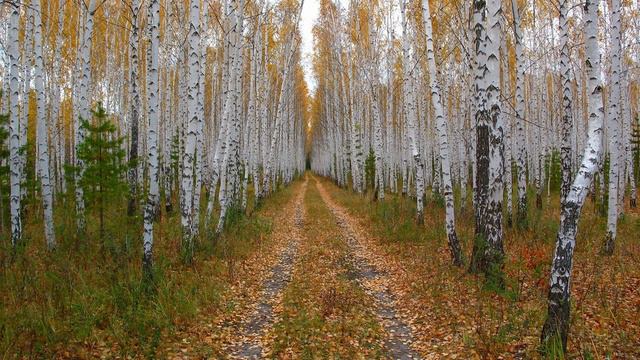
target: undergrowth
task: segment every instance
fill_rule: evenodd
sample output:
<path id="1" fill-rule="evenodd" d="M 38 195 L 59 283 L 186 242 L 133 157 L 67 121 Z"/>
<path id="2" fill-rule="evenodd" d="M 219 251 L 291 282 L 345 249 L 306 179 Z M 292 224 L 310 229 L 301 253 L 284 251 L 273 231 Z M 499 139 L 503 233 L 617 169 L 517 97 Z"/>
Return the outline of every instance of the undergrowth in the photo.
<path id="1" fill-rule="evenodd" d="M 5 233 L 0 242 L 0 357 L 35 358 L 70 357 L 92 358 L 106 352 L 120 357 L 133 356 L 156 357 L 160 343 L 178 328 L 194 320 L 199 313 L 225 311 L 222 299 L 233 279 L 234 264 L 248 257 L 271 230 L 270 219 L 261 214 L 281 207 L 291 196 L 291 190 L 287 188 L 270 197 L 264 208 L 247 217 L 240 211 L 234 211 L 221 238 L 215 245 L 203 230 L 197 240 L 195 262 L 189 266 L 180 261 L 180 216 L 178 212 L 162 215 L 154 227 L 154 264 L 152 289 L 142 279 L 141 263 L 142 252 L 141 216 L 130 218 L 126 216 L 125 205 L 108 208 L 103 247 L 99 240 L 95 214 L 88 215 L 86 237 L 76 238 L 73 217 L 68 214 L 69 205 L 61 202 L 56 206 L 56 230 L 59 246 L 52 252 L 45 251 L 40 208 L 27 208 L 24 243 L 19 251 L 13 251 Z"/>

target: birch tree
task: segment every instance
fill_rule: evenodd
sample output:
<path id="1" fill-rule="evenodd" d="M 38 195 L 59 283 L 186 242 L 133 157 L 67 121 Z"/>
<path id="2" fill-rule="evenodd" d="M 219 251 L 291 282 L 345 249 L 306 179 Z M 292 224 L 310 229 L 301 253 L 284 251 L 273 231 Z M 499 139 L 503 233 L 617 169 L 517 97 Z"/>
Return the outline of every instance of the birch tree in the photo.
<path id="1" fill-rule="evenodd" d="M 282 83 L 276 102 L 275 113 L 274 117 L 275 121 L 271 135 L 270 142 L 267 152 L 267 160 L 265 164 L 264 169 L 262 192 L 258 199 L 259 200 L 265 197 L 271 190 L 270 182 L 274 181 L 272 180 L 276 147 L 278 136 L 282 122 L 282 114 L 285 100 L 284 95 L 286 92 L 286 84 L 290 75 L 292 65 L 292 61 L 295 51 L 294 37 L 304 4 L 304 0 L 300 3 L 293 27 L 288 34 L 288 38 L 285 43 L 285 60 L 283 64 Z"/>
<path id="2" fill-rule="evenodd" d="M 138 78 L 138 44 L 139 40 L 138 31 L 138 17 L 140 9 L 140 0 L 132 0 L 130 7 L 131 15 L 131 32 L 129 40 L 129 99 L 130 103 L 129 118 L 130 129 L 129 134 L 130 138 L 129 159 L 131 165 L 128 171 L 128 178 L 130 190 L 128 209 L 128 215 L 133 215 L 136 210 L 137 197 L 138 167 L 137 163 L 138 155 L 138 134 L 140 107 L 140 100 Z"/>
<path id="3" fill-rule="evenodd" d="M 411 155 L 415 164 L 416 188 L 416 199 L 417 203 L 416 212 L 416 222 L 421 225 L 424 221 L 424 168 L 423 160 L 419 146 L 419 141 L 417 137 L 415 99 L 412 71 L 413 61 L 410 51 L 409 34 L 409 22 L 406 9 L 408 5 L 407 0 L 402 0 L 401 12 L 402 16 L 403 32 L 403 38 L 402 42 L 403 46 L 402 52 L 403 56 L 403 88 L 404 92 L 403 107 L 403 111 L 407 127 L 407 136 L 411 151 Z"/>
<path id="4" fill-rule="evenodd" d="M 620 85 L 621 60 L 620 25 L 620 0 L 611 0 L 611 61 L 610 98 L 608 102 L 608 113 L 607 117 L 609 144 L 609 172 L 608 195 L 607 232 L 603 247 L 603 253 L 609 255 L 613 254 L 617 232 L 617 222 L 619 213 L 618 209 L 619 197 L 620 168 L 622 164 L 620 164 L 621 143 L 620 138 L 620 102 L 621 98 Z"/>
<path id="5" fill-rule="evenodd" d="M 379 101 L 378 72 L 377 66 L 378 58 L 376 54 L 377 28 L 373 14 L 376 8 L 372 5 L 369 14 L 369 70 L 369 79 L 372 97 L 371 101 L 372 105 L 374 140 L 375 166 L 374 191 L 377 197 L 382 200 L 384 199 L 384 191 L 383 162 L 383 135 L 382 118 Z"/>
<path id="6" fill-rule="evenodd" d="M 522 36 L 520 28 L 520 19 L 518 7 L 516 0 L 512 0 L 512 7 L 515 45 L 516 63 L 515 106 L 516 130 L 516 159 L 517 177 L 518 199 L 518 220 L 517 222 L 520 226 L 525 225 L 528 209 L 526 174 L 526 160 L 527 156 L 526 152 L 524 118 L 525 107 L 524 90 L 524 65 Z"/>
<path id="7" fill-rule="evenodd" d="M 22 238 L 21 203 L 21 175 L 20 144 L 20 107 L 19 98 L 20 86 L 18 77 L 20 64 L 19 51 L 19 19 L 20 21 L 19 5 L 15 4 L 10 4 L 9 9 L 10 13 L 9 15 L 7 49 L 9 60 L 9 99 L 10 105 L 9 140 L 9 146 L 10 156 L 9 160 L 10 176 L 10 195 L 9 199 L 10 203 L 11 239 L 14 248 L 21 242 Z"/>
<path id="8" fill-rule="evenodd" d="M 51 182 L 49 160 L 48 125 L 45 110 L 44 68 L 43 53 L 43 40 L 42 12 L 40 0 L 33 0 L 35 28 L 34 36 L 35 46 L 34 44 L 35 55 L 35 82 L 37 109 L 37 132 L 38 154 L 38 175 L 40 179 L 43 206 L 45 238 L 49 249 L 53 249 L 56 245 L 54 229 L 53 210 L 53 191 Z"/>
<path id="9" fill-rule="evenodd" d="M 502 212 L 504 156 L 503 151 L 503 129 L 499 95 L 500 91 L 499 82 L 499 59 L 502 9 L 500 0 L 490 0 L 486 2 L 479 0 L 474 2 L 475 10 L 474 16 L 476 37 L 476 54 L 478 67 L 476 71 L 476 99 L 478 108 L 476 113 L 477 159 L 476 185 L 477 189 L 476 212 L 476 234 L 470 268 L 473 272 L 480 271 L 492 276 L 499 274 L 504 255 L 502 240 Z"/>
<path id="10" fill-rule="evenodd" d="M 580 166 L 565 200 L 561 207 L 560 224 L 557 236 L 550 275 L 547 316 L 542 330 L 541 339 L 542 343 L 549 347 L 557 345 L 566 351 L 570 320 L 570 296 L 571 276 L 579 217 L 595 173 L 597 172 L 601 153 L 604 111 L 602 99 L 602 87 L 600 57 L 597 35 L 598 9 L 599 0 L 587 0 L 584 6 L 585 63 L 588 77 L 588 86 L 587 90 L 589 122 L 588 129 L 588 138 Z"/>
<path id="11" fill-rule="evenodd" d="M 243 30 L 243 10 L 244 0 L 234 1 L 230 2 L 232 7 L 230 30 L 229 67 L 229 88 L 224 107 L 223 118 L 226 124 L 225 150 L 221 165 L 220 204 L 221 210 L 216 229 L 216 234 L 220 234 L 223 229 L 228 211 L 235 203 L 236 188 L 238 179 L 238 168 L 241 119 L 240 111 L 241 93 L 241 82 L 240 73 L 242 69 L 242 59 L 241 38 Z"/>
<path id="12" fill-rule="evenodd" d="M 144 219 L 143 264 L 146 274 L 151 274 L 152 262 L 153 240 L 153 224 L 159 204 L 160 195 L 159 188 L 159 166 L 158 159 L 159 155 L 158 142 L 158 129 L 160 114 L 159 98 L 160 94 L 159 81 L 159 43 L 160 7 L 159 0 L 150 0 L 148 6 L 148 22 L 150 37 L 149 63 L 147 77 L 148 107 L 148 119 L 149 117 L 147 146 L 149 169 L 149 186 L 147 202 L 144 211 Z"/>
<path id="13" fill-rule="evenodd" d="M 200 63 L 199 48 L 200 44 L 200 0 L 190 0 L 189 7 L 188 58 L 187 97 L 187 130 L 185 138 L 185 148 L 182 160 L 181 207 L 181 216 L 183 251 L 183 255 L 187 262 L 191 262 L 193 258 L 194 248 L 194 234 L 196 230 L 193 227 L 194 208 L 193 199 L 195 149 L 197 140 L 198 102 Z"/>
<path id="14" fill-rule="evenodd" d="M 435 116 L 441 163 L 446 212 L 446 217 L 445 221 L 450 251 L 454 265 L 458 266 L 462 266 L 462 258 L 460 246 L 455 229 L 454 204 L 454 197 L 451 176 L 451 168 L 447 128 L 447 122 L 443 108 L 437 76 L 435 57 L 433 46 L 432 23 L 428 0 L 422 0 L 422 10 L 426 41 L 426 50 L 429 73 L 429 85 L 431 93 L 431 100 Z"/>
<path id="15" fill-rule="evenodd" d="M 560 77 L 562 88 L 562 122 L 561 147 L 560 151 L 562 175 L 561 192 L 561 202 L 564 202 L 571 186 L 572 154 L 571 139 L 573 123 L 572 114 L 572 93 L 571 88 L 570 65 L 569 63 L 570 59 L 568 39 L 567 0 L 561 0 L 559 7 L 559 24 L 560 46 L 561 51 L 560 56 Z"/>
<path id="16" fill-rule="evenodd" d="M 91 115 L 91 101 L 90 97 L 91 81 L 91 57 L 92 41 L 94 22 L 94 15 L 97 9 L 97 0 L 90 0 L 86 13 L 86 18 L 83 30 L 82 41 L 78 57 L 80 73 L 78 94 L 77 98 L 78 102 L 78 115 L 80 119 L 89 120 Z M 84 193 L 83 189 L 80 183 L 83 173 L 84 164 L 80 158 L 76 156 L 75 190 L 77 233 L 83 233 L 86 227 Z M 84 130 L 80 123 L 79 119 L 74 119 L 75 123 L 75 146 L 77 152 L 80 145 L 84 140 L 85 135 Z"/>

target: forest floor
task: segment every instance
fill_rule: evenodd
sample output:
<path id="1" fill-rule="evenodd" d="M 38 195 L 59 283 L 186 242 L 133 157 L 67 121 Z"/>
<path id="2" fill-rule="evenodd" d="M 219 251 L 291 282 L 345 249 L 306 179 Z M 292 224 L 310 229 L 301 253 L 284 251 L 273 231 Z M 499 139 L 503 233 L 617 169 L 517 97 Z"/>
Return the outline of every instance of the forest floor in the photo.
<path id="1" fill-rule="evenodd" d="M 211 358 L 350 359 L 454 359 L 539 358 L 538 339 L 546 311 L 548 274 L 559 218 L 557 194 L 545 199 L 542 209 L 530 208 L 527 229 L 505 226 L 505 289 L 491 288 L 481 277 L 451 265 L 444 227 L 443 199 L 430 194 L 426 202 L 424 225 L 415 225 L 415 199 L 387 193 L 385 201 L 373 201 L 370 194 L 357 194 L 309 173 L 267 199 L 261 207 L 237 218 L 215 242 L 204 232 L 193 265 L 184 265 L 179 257 L 180 241 L 179 215 L 164 216 L 158 223 L 156 257 L 156 286 L 150 294 L 140 285 L 140 249 L 131 248 L 126 237 L 101 249 L 95 242 L 78 246 L 77 240 L 62 240 L 57 257 L 43 252 L 36 237 L 15 261 L 0 257 L 3 265 L 0 275 L 0 358 L 146 358 L 207 359 Z M 619 223 L 615 255 L 607 257 L 600 254 L 606 220 L 589 199 L 582 214 L 576 248 L 572 289 L 572 316 L 568 358 L 593 359 L 640 359 L 640 265 L 640 245 L 637 235 L 640 230 L 640 213 L 628 208 Z M 474 222 L 469 198 L 465 211 L 457 198 L 457 230 L 465 255 L 471 254 Z M 37 218 L 26 224 L 30 234 L 38 234 Z"/>
<path id="2" fill-rule="evenodd" d="M 505 289 L 490 288 L 480 276 L 469 274 L 466 268 L 452 267 L 444 226 L 444 211 L 442 199 L 431 195 L 426 204 L 424 226 L 418 226 L 413 219 L 415 200 L 390 194 L 384 201 L 375 202 L 369 197 L 340 188 L 323 178 L 320 182 L 332 198 L 346 210 L 352 227 L 358 231 L 368 250 L 374 254 L 376 268 L 391 274 L 390 290 L 397 296 L 395 303 L 400 314 L 404 314 L 415 338 L 413 348 L 425 358 L 524 358 L 539 358 L 539 336 L 545 316 L 549 271 L 559 219 L 558 195 L 546 198 L 543 209 L 530 208 L 527 229 L 505 226 Z M 606 220 L 589 200 L 582 213 L 574 262 L 571 323 L 567 358 L 596 359 L 640 359 L 640 291 L 640 243 L 637 235 L 640 229 L 639 209 L 626 209 L 618 225 L 618 236 L 615 254 L 610 257 L 599 254 L 605 232 Z M 473 240 L 474 219 L 469 205 L 466 211 L 457 206 L 457 230 L 468 262 Z"/>
<path id="3" fill-rule="evenodd" d="M 403 359 L 540 358 L 538 336 L 545 316 L 548 272 L 557 226 L 558 209 L 551 204 L 556 200 L 552 195 L 544 210 L 531 209 L 528 229 L 505 228 L 506 260 L 504 274 L 507 285 L 505 289 L 491 288 L 478 276 L 451 265 L 445 236 L 442 204 L 434 197 L 428 201 L 424 227 L 416 226 L 412 216 L 416 207 L 410 199 L 388 194 L 385 202 L 373 202 L 370 197 L 339 188 L 328 180 L 307 174 L 304 184 L 297 187 L 291 201 L 283 210 L 284 216 L 274 221 L 273 242 L 279 248 L 266 262 L 267 271 L 248 273 L 258 276 L 258 289 L 241 291 L 253 295 L 233 317 L 201 330 L 213 341 L 205 346 L 222 350 L 215 357 L 303 359 L 337 358 L 360 359 L 383 358 Z M 620 222 L 617 250 L 613 257 L 602 256 L 599 252 L 605 221 L 591 204 L 586 206 L 581 223 L 574 273 L 571 333 L 568 358 L 595 359 L 631 359 L 640 357 L 640 323 L 637 318 L 640 308 L 638 289 L 640 285 L 640 244 L 634 235 L 640 228 L 638 212 L 627 210 Z M 464 211 L 458 215 L 458 230 L 465 254 L 470 254 L 473 229 L 473 217 Z M 204 336 L 187 333 L 177 342 L 175 356 L 189 358 L 201 356 L 192 343 Z"/>

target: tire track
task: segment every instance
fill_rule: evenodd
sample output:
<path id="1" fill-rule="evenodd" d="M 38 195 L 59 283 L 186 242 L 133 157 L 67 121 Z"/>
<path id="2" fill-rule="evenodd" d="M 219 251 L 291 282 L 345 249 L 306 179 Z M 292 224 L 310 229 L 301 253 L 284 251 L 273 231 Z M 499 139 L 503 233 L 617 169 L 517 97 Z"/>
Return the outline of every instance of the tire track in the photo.
<path id="1" fill-rule="evenodd" d="M 344 232 L 346 241 L 351 253 L 348 260 L 353 270 L 350 276 L 373 298 L 376 313 L 388 335 L 385 345 L 390 357 L 394 359 L 420 359 L 419 355 L 411 346 L 414 340 L 411 328 L 407 322 L 401 319 L 395 305 L 395 298 L 388 285 L 392 279 L 383 272 L 370 265 L 374 262 L 369 259 L 374 255 L 365 250 L 356 231 L 352 225 L 353 221 L 343 208 L 333 201 L 320 182 L 314 176 L 314 182 L 323 200 L 334 216 L 339 227 Z"/>
<path id="2" fill-rule="evenodd" d="M 236 342 L 230 349 L 232 359 L 257 359 L 262 358 L 264 347 L 262 340 L 264 333 L 276 323 L 277 317 L 274 310 L 282 300 L 282 292 L 291 280 L 293 267 L 297 258 L 299 245 L 302 238 L 302 231 L 304 224 L 304 209 L 303 202 L 307 187 L 308 178 L 306 178 L 295 201 L 295 214 L 293 218 L 288 219 L 285 225 L 285 232 L 290 238 L 284 249 L 280 254 L 278 263 L 271 270 L 271 275 L 263 282 L 262 293 L 253 311 L 240 323 L 240 331 L 236 338 Z"/>

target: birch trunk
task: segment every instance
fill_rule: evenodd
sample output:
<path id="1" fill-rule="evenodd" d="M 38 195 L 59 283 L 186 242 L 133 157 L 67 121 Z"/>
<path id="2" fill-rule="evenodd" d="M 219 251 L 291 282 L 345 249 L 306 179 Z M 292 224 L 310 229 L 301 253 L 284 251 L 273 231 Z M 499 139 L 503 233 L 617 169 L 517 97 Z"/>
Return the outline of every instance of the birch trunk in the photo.
<path id="1" fill-rule="evenodd" d="M 369 60 L 369 67 L 370 71 L 369 78 L 371 88 L 372 100 L 373 127 L 374 139 L 375 168 L 374 183 L 374 192 L 379 199 L 384 200 L 384 178 L 381 174 L 383 173 L 383 145 L 382 122 L 382 118 L 379 101 L 378 75 L 376 50 L 377 28 L 374 17 L 369 15 L 369 49 L 370 53 Z M 372 6 L 371 13 L 374 9 Z"/>
<path id="2" fill-rule="evenodd" d="M 128 208 L 128 215 L 131 216 L 136 212 L 137 195 L 138 167 L 137 163 L 138 157 L 138 136 L 140 101 L 138 90 L 138 15 L 140 8 L 140 4 L 139 0 L 132 0 L 131 7 L 132 15 L 131 24 L 132 28 L 129 43 L 129 92 L 130 110 L 129 114 L 130 130 L 130 139 L 129 160 L 131 164 L 128 173 L 129 188 L 130 188 Z"/>
<path id="3" fill-rule="evenodd" d="M 181 205 L 182 247 L 183 255 L 186 262 L 189 263 L 193 260 L 194 250 L 193 204 L 194 168 L 195 152 L 197 137 L 199 79 L 200 67 L 199 63 L 200 59 L 199 53 L 200 41 L 200 0 L 190 0 L 188 43 L 188 63 L 187 86 L 187 129 L 185 139 L 185 147 L 182 160 Z"/>
<path id="4" fill-rule="evenodd" d="M 34 34 L 35 76 L 35 82 L 37 109 L 37 123 L 38 165 L 37 167 L 41 185 L 44 219 L 44 229 L 47 246 L 50 250 L 56 247 L 56 243 L 54 230 L 53 209 L 53 192 L 50 175 L 49 161 L 48 128 L 47 118 L 45 111 L 44 74 L 42 23 L 41 10 L 41 4 L 40 0 L 35 0 L 32 4 L 34 8 L 34 22 L 35 30 Z"/>
<path id="5" fill-rule="evenodd" d="M 623 111 L 622 119 L 624 123 L 625 130 L 622 132 L 626 135 L 624 140 L 625 142 L 626 164 L 628 180 L 630 188 L 630 195 L 629 204 L 630 208 L 635 209 L 637 206 L 637 191 L 635 175 L 635 168 L 634 153 L 632 145 L 632 126 L 631 128 L 632 116 L 630 106 L 626 106 L 626 111 Z M 623 79 L 624 89 L 628 89 L 628 72 Z M 627 90 L 627 99 L 629 99 L 629 90 Z M 640 147 L 640 144 L 636 145 Z"/>
<path id="6" fill-rule="evenodd" d="M 571 137 L 573 124 L 572 111 L 572 101 L 570 63 L 570 53 L 568 39 L 567 0 L 560 0 L 559 17 L 560 47 L 561 51 L 560 58 L 560 79 L 562 87 L 562 122 L 561 145 L 560 153 L 562 174 L 561 193 L 561 202 L 564 203 L 571 186 L 572 154 Z"/>
<path id="7" fill-rule="evenodd" d="M 439 143 L 440 157 L 442 168 L 442 176 L 446 209 L 445 214 L 445 221 L 449 247 L 454 265 L 459 266 L 463 265 L 460 246 L 455 228 L 454 197 L 451 176 L 451 168 L 447 130 L 447 122 L 443 108 L 441 97 L 441 92 L 438 84 L 434 50 L 433 46 L 432 23 L 428 0 L 422 0 L 422 4 L 423 20 L 426 38 L 426 50 L 429 73 L 429 85 L 431 93 L 431 102 L 433 106 Z"/>
<path id="8" fill-rule="evenodd" d="M 90 62 L 94 21 L 93 17 L 97 7 L 97 0 L 91 0 L 86 14 L 86 19 L 83 32 L 83 39 L 79 57 L 81 77 L 79 80 L 78 109 L 78 114 L 81 119 L 87 120 L 91 117 L 90 106 L 91 103 L 89 91 L 91 87 L 91 67 Z M 84 171 L 84 162 L 76 155 L 75 193 L 76 201 L 77 230 L 79 234 L 83 234 L 86 228 L 84 192 L 80 184 Z M 75 144 L 77 155 L 79 145 L 84 141 L 84 130 L 77 121 Z"/>
<path id="9" fill-rule="evenodd" d="M 476 35 L 480 41 L 476 43 L 476 49 L 478 56 L 478 72 L 476 78 L 476 87 L 479 94 L 479 107 L 476 116 L 477 140 L 477 165 L 478 209 L 476 220 L 476 239 L 474 244 L 470 271 L 481 271 L 490 276 L 497 276 L 497 280 L 501 283 L 500 270 L 502 266 L 504 255 L 502 236 L 502 215 L 504 159 L 503 136 L 504 131 L 502 121 L 499 79 L 500 74 L 499 63 L 502 9 L 500 0 L 490 0 L 486 2 L 477 0 L 475 4 L 478 14 L 475 25 Z M 487 27 L 486 36 L 483 41 L 481 36 L 485 30 L 485 18 Z"/>
<path id="10" fill-rule="evenodd" d="M 424 165 L 419 146 L 419 141 L 417 137 L 416 120 L 416 114 L 414 90 L 415 87 L 412 80 L 412 75 L 413 61 L 410 53 L 409 36 L 409 25 L 406 8 L 408 4 L 406 0 L 402 0 L 402 8 L 401 6 L 403 29 L 403 78 L 404 100 L 403 104 L 405 119 L 407 123 L 407 131 L 408 139 L 411 150 L 411 155 L 415 163 L 416 181 L 416 198 L 417 202 L 416 213 L 416 220 L 418 224 L 423 224 L 424 220 L 424 174 Z"/>
<path id="11" fill-rule="evenodd" d="M 607 232 L 603 246 L 603 253 L 607 255 L 612 255 L 614 250 L 617 232 L 619 184 L 620 165 L 620 101 L 621 97 L 620 84 L 621 58 L 620 27 L 620 0 L 612 0 L 611 3 L 611 71 L 611 86 L 610 98 L 608 102 L 608 114 L 607 119 L 608 123 L 610 163 L 609 171 L 608 198 Z"/>
<path id="12" fill-rule="evenodd" d="M 160 114 L 159 97 L 159 41 L 160 7 L 159 0 L 150 0 L 148 7 L 148 23 L 150 35 L 150 47 L 149 52 L 147 80 L 148 104 L 148 115 L 149 119 L 147 132 L 148 132 L 147 144 L 149 171 L 149 186 L 147 202 L 144 211 L 143 266 L 146 276 L 150 276 L 152 272 L 153 236 L 153 224 L 156 217 L 160 196 L 159 188 L 158 139 L 158 127 Z"/>
<path id="13" fill-rule="evenodd" d="M 227 125 L 225 143 L 225 151 L 223 156 L 220 170 L 221 174 L 220 193 L 220 214 L 216 230 L 216 235 L 219 235 L 223 230 L 229 208 L 235 205 L 236 187 L 238 179 L 239 137 L 241 128 L 240 103 L 241 88 L 240 73 L 242 70 L 242 60 L 241 37 L 243 25 L 243 0 L 238 1 L 234 0 L 232 6 L 230 35 L 229 60 L 229 87 L 227 96 L 225 100 L 223 119 Z"/>
<path id="14" fill-rule="evenodd" d="M 517 222 L 519 226 L 523 227 L 526 223 L 528 209 L 526 171 L 526 160 L 527 156 L 526 152 L 524 118 L 525 107 L 524 90 L 524 63 L 522 37 L 520 26 L 520 21 L 519 12 L 516 0 L 512 0 L 512 7 L 514 22 L 515 52 L 516 56 L 516 81 L 515 96 L 516 138 L 516 159 L 517 177 L 518 199 L 518 209 Z"/>
<path id="15" fill-rule="evenodd" d="M 581 164 L 564 203 L 561 208 L 560 225 L 557 236 L 556 243 L 551 269 L 547 316 L 541 335 L 541 342 L 546 346 L 560 345 L 566 350 L 570 319 L 570 291 L 573 257 L 580 213 L 594 176 L 598 169 L 601 151 L 602 123 L 604 115 L 602 99 L 602 85 L 600 63 L 600 54 L 597 37 L 598 7 L 598 0 L 587 0 L 584 8 L 585 26 L 584 30 L 585 36 L 586 67 L 588 74 L 588 109 L 589 117 L 588 138 Z"/>
<path id="16" fill-rule="evenodd" d="M 19 25 L 20 17 L 18 5 L 10 5 L 9 12 L 7 51 L 9 60 L 9 93 L 10 111 L 9 134 L 9 146 L 10 156 L 9 160 L 10 178 L 10 195 L 9 199 L 10 205 L 11 239 L 14 248 L 19 245 L 22 239 L 21 200 L 20 131 L 20 107 L 19 96 L 20 90 L 19 77 L 19 68 L 20 64 L 19 53 Z"/>

